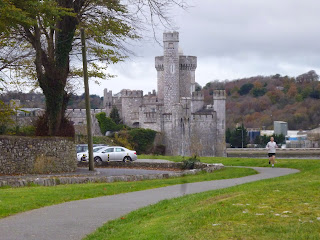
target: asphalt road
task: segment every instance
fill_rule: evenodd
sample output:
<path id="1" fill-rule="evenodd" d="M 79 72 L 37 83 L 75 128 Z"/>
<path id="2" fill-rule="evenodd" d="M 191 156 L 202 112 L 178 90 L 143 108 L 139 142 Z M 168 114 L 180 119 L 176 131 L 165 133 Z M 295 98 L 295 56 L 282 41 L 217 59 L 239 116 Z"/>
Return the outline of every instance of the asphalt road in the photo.
<path id="1" fill-rule="evenodd" d="M 76 201 L 61 204 L 42 208 L 0 219 L 0 239 L 3 240 L 55 240 L 59 239 L 68 240 L 81 239 L 101 226 L 106 222 L 120 217 L 132 211 L 145 206 L 156 203 L 162 200 L 178 197 L 188 194 L 198 193 L 211 190 L 225 188 L 259 180 L 277 177 L 285 175 L 300 172 L 294 169 L 274 168 L 252 168 L 258 170 L 259 174 L 233 179 L 219 180 L 178 185 L 116 195 Z"/>

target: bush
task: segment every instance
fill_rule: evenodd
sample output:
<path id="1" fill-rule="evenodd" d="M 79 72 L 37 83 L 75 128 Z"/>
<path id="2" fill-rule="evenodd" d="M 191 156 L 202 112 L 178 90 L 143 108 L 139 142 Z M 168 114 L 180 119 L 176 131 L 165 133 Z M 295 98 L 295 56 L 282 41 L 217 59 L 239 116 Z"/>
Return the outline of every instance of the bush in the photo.
<path id="1" fill-rule="evenodd" d="M 36 128 L 33 126 L 21 126 L 23 127 L 16 126 L 15 128 L 11 128 L 6 131 L 7 132 L 8 132 L 13 135 L 24 136 L 35 136 L 35 134 Z"/>
<path id="2" fill-rule="evenodd" d="M 130 140 L 131 139 L 129 134 L 127 130 L 122 130 L 124 131 L 120 131 L 120 132 L 115 134 L 114 138 L 115 142 L 115 144 L 122 146 L 131 150 L 132 150 L 134 149 L 133 145 L 134 146 Z"/>
<path id="3" fill-rule="evenodd" d="M 134 128 L 129 131 L 130 139 L 130 141 L 135 148 L 138 154 L 145 153 L 147 153 L 149 149 L 149 151 L 150 151 L 154 141 L 156 135 L 156 131 L 150 129 Z"/>
<path id="4" fill-rule="evenodd" d="M 193 156 L 187 159 L 182 161 L 183 164 L 182 169 L 194 169 L 196 163 L 200 162 L 200 160 L 197 155 L 193 155 Z"/>
<path id="5" fill-rule="evenodd" d="M 105 112 L 101 112 L 101 113 L 96 114 L 96 117 L 98 121 L 101 133 L 104 135 L 105 135 L 107 131 L 118 131 L 118 130 L 123 128 L 123 125 L 119 125 L 119 127 L 111 118 L 107 117 Z"/>
<path id="6" fill-rule="evenodd" d="M 121 121 L 121 119 L 119 115 L 118 109 L 115 107 L 113 107 L 110 113 L 110 118 L 117 124 L 119 124 Z"/>

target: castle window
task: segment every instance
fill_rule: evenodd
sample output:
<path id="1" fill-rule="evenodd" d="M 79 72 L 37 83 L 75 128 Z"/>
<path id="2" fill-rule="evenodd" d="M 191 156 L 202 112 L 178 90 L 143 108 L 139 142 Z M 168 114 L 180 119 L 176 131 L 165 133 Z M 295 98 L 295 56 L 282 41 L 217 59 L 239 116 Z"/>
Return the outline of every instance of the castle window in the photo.
<path id="1" fill-rule="evenodd" d="M 169 43 L 168 48 L 169 49 L 174 49 L 174 47 L 173 43 Z"/>
<path id="2" fill-rule="evenodd" d="M 174 70 L 174 65 L 172 64 L 170 68 L 172 75 L 174 73 L 175 69 Z"/>

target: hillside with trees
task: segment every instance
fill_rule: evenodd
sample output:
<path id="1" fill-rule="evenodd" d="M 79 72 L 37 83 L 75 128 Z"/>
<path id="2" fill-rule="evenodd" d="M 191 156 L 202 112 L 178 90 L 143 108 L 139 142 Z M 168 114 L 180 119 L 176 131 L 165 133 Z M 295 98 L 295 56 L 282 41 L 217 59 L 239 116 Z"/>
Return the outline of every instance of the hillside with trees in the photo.
<path id="1" fill-rule="evenodd" d="M 227 118 L 226 124 L 227 128 L 234 129 L 237 124 L 244 124 L 245 128 L 260 128 L 273 129 L 273 121 L 283 121 L 288 122 L 289 129 L 294 130 L 304 129 L 308 130 L 317 127 L 320 123 L 320 88 L 319 75 L 313 70 L 295 77 L 283 76 L 279 74 L 271 76 L 259 76 L 227 81 L 213 81 L 206 84 L 201 91 L 204 93 L 206 103 L 211 105 L 213 89 L 222 89 L 226 90 L 227 96 L 226 110 Z"/>

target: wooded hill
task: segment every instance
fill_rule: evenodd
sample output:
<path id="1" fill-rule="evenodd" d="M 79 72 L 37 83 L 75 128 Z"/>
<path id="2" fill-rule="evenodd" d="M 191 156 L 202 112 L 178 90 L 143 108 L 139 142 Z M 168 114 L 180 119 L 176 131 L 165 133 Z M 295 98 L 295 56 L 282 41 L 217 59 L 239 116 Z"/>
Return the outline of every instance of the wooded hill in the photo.
<path id="1" fill-rule="evenodd" d="M 212 97 L 212 93 L 214 89 L 225 89 L 227 94 L 226 113 L 226 122 L 227 128 L 234 129 L 237 123 L 244 124 L 245 128 L 260 128 L 273 129 L 273 121 L 283 121 L 288 122 L 288 126 L 290 130 L 295 130 L 304 129 L 306 130 L 318 127 L 320 123 L 320 86 L 319 77 L 315 71 L 312 70 L 296 77 L 282 76 L 278 74 L 271 76 L 259 76 L 222 82 L 218 81 L 209 82 L 203 88 L 206 103 L 210 104 Z"/>
<path id="2" fill-rule="evenodd" d="M 271 76 L 259 76 L 227 81 L 213 81 L 206 84 L 203 88 L 198 84 L 196 89 L 204 93 L 206 104 L 212 104 L 212 94 L 214 89 L 225 89 L 227 93 L 227 102 L 226 106 L 227 110 L 227 121 L 226 122 L 227 128 L 234 129 L 237 123 L 241 124 L 243 123 L 245 128 L 261 128 L 264 126 L 268 129 L 273 129 L 273 121 L 288 121 L 289 129 L 294 130 L 304 129 L 306 130 L 318 127 L 320 123 L 320 86 L 319 77 L 315 71 L 312 70 L 296 77 L 282 76 L 278 74 Z M 12 99 L 20 99 L 23 107 L 39 107 L 44 108 L 44 96 L 39 93 L 29 92 L 31 93 L 11 92 L 0 95 L 0 99 L 7 103 Z M 84 95 L 79 96 L 73 95 L 69 101 L 68 108 L 85 108 Z M 102 108 L 103 98 L 96 95 L 91 95 L 91 108 Z"/>

